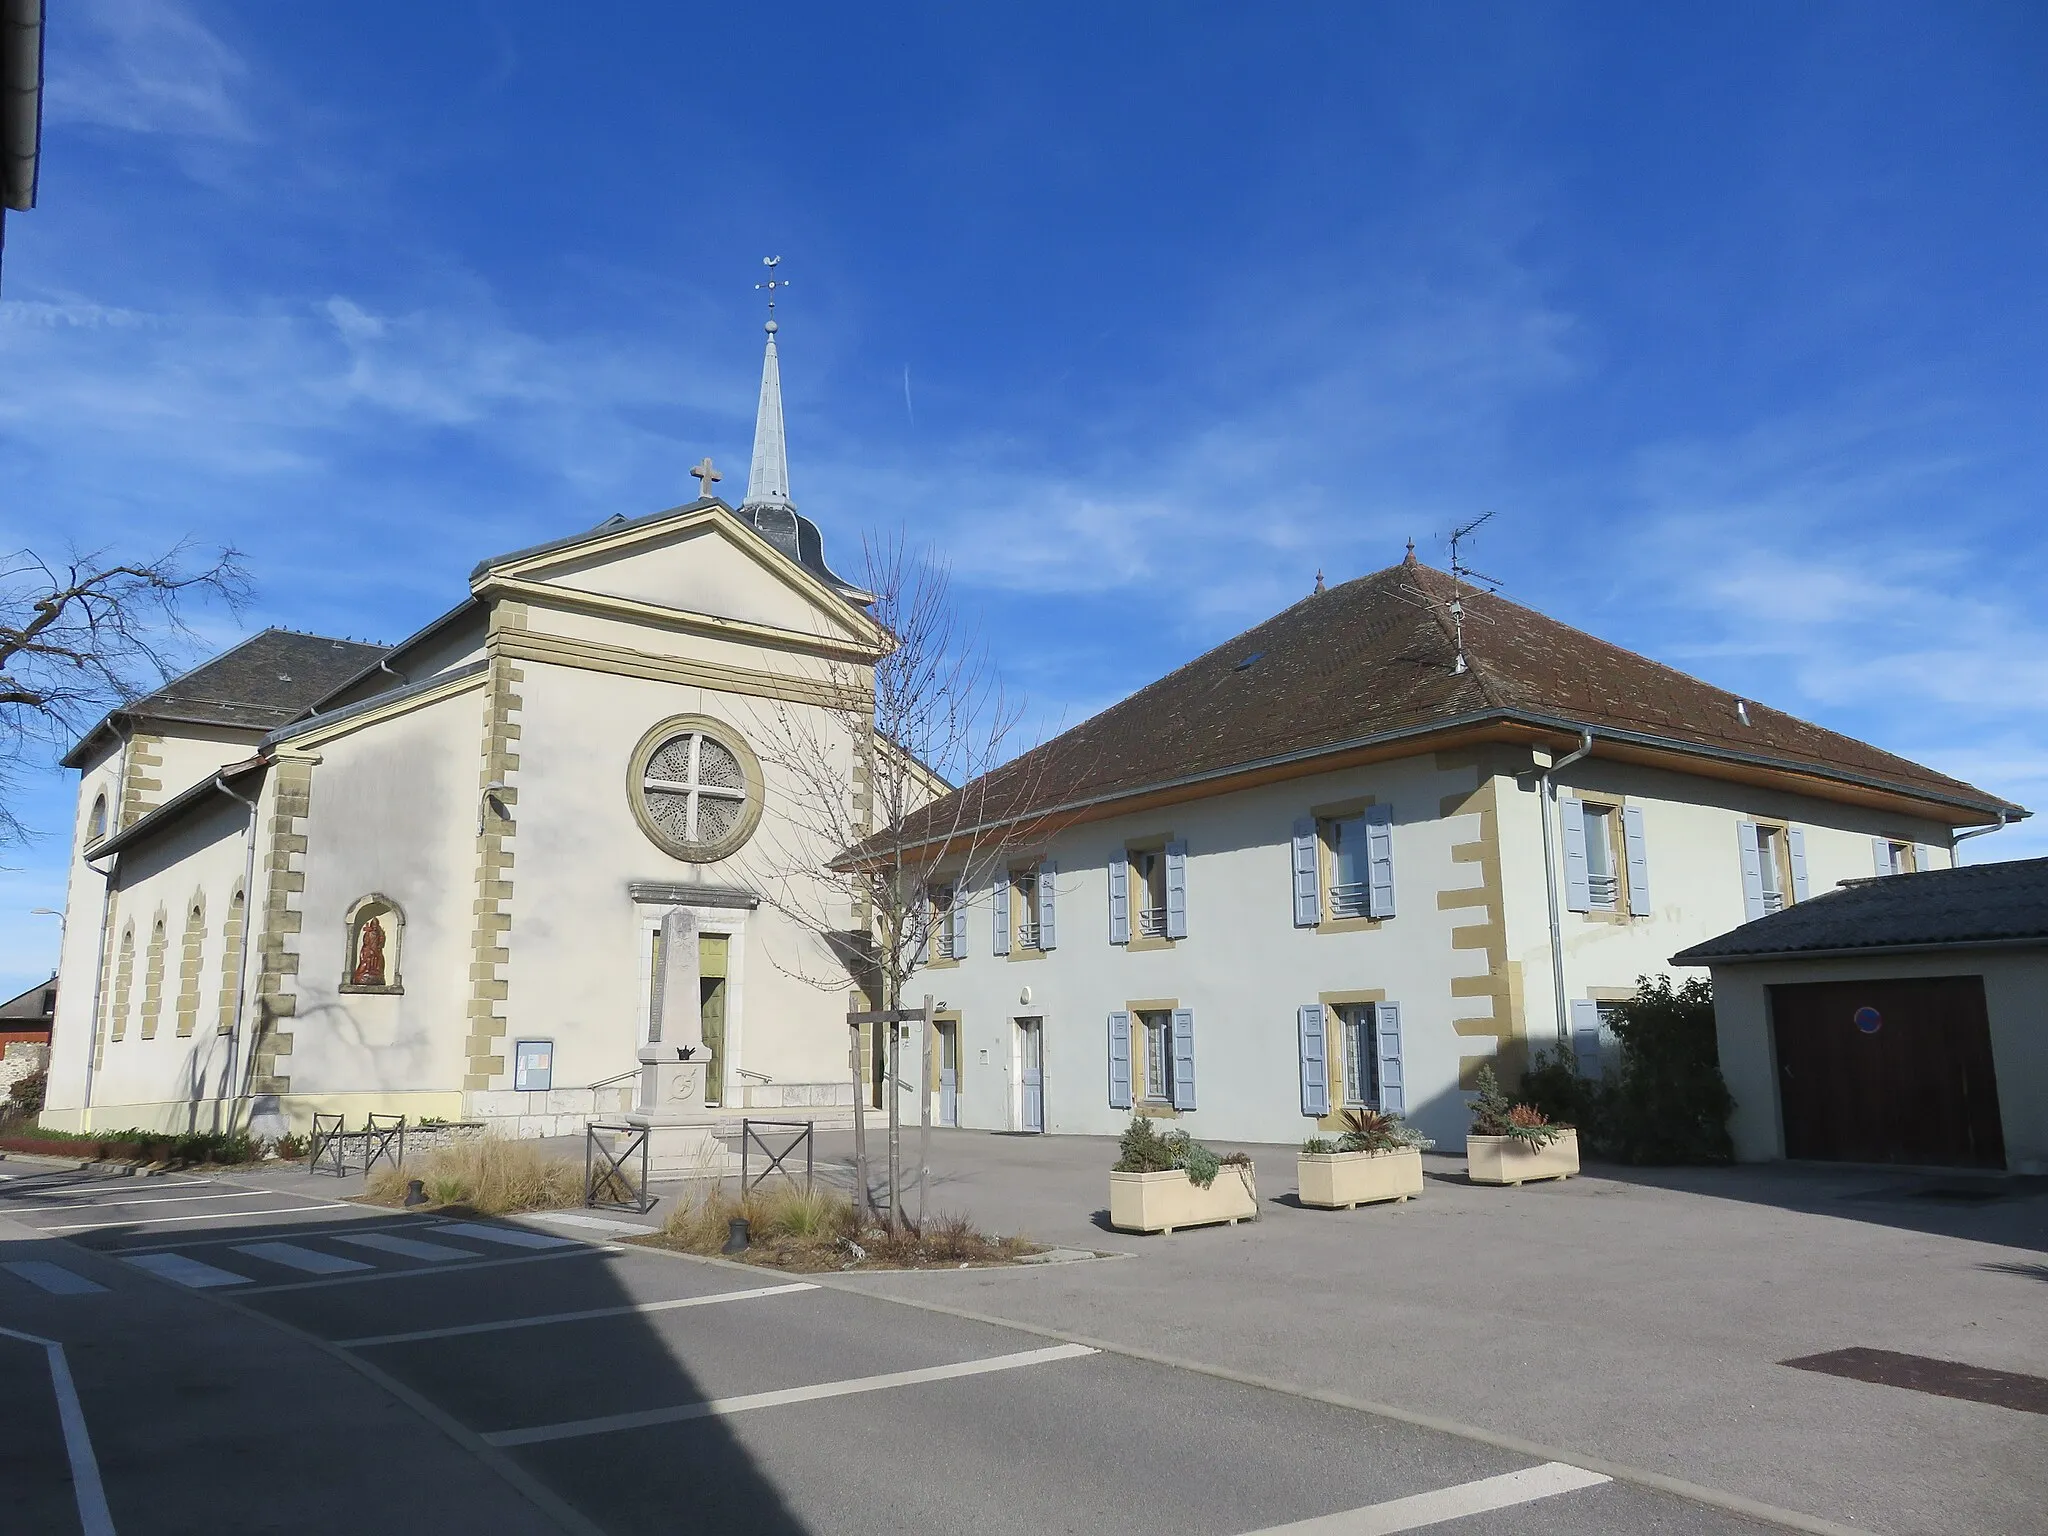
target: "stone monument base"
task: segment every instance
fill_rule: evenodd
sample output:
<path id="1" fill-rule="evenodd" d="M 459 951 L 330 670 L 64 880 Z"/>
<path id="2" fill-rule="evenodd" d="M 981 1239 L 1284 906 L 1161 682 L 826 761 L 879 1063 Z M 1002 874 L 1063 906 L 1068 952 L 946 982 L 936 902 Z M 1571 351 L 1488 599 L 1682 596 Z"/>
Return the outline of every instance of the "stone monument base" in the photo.
<path id="1" fill-rule="evenodd" d="M 634 1112 L 624 1117 L 627 1125 L 648 1131 L 648 1178 L 655 1181 L 692 1177 L 717 1177 L 739 1173 L 739 1156 L 728 1151 L 715 1134 L 716 1120 L 708 1116 L 689 1117 Z"/>

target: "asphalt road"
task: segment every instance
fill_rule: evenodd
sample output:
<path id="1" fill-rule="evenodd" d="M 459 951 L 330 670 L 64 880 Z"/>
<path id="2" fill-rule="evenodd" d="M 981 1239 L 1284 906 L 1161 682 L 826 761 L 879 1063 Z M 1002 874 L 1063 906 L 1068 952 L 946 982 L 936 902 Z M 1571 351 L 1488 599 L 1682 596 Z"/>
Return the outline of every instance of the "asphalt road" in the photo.
<path id="1" fill-rule="evenodd" d="M 34 1532 L 528 1532 L 906 1533 L 1172 1532 L 1177 1536 L 1363 1536 L 1416 1529 L 1475 1534 L 1735 1533 L 1771 1528 L 1650 1489 L 1349 1409 L 924 1310 L 844 1288 L 618 1246 L 601 1230 L 558 1223 L 464 1223 L 372 1211 L 250 1179 L 100 1177 L 6 1162 L 0 1182 L 0 1327 L 38 1342 L 0 1336 L 0 1529 Z M 59 1344 L 80 1410 L 68 1441 L 48 1343 Z M 73 1467 L 104 1484 L 106 1524 L 78 1500 Z"/>

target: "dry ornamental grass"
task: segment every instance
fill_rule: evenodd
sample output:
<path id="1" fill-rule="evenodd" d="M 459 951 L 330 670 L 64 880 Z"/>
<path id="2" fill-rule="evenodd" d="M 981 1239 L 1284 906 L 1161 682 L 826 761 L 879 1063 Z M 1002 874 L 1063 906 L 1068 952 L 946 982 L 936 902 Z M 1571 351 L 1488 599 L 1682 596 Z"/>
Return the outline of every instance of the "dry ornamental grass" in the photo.
<path id="1" fill-rule="evenodd" d="M 701 1255 L 720 1254 L 734 1217 L 748 1220 L 751 1245 L 737 1257 L 746 1262 L 800 1272 L 845 1269 L 950 1268 L 1011 1264 L 1044 1248 L 1028 1240 L 980 1233 L 965 1215 L 940 1215 L 927 1220 L 921 1232 L 909 1229 L 892 1235 L 886 1228 L 862 1227 L 852 1199 L 834 1190 L 814 1189 L 808 1193 L 790 1186 L 735 1197 L 721 1186 L 675 1208 L 660 1232 L 646 1242 Z"/>
<path id="2" fill-rule="evenodd" d="M 432 1206 L 460 1206 L 484 1214 L 499 1215 L 579 1206 L 583 1203 L 582 1165 L 574 1160 L 548 1154 L 532 1143 L 489 1137 L 442 1148 L 398 1168 L 380 1166 L 367 1183 L 366 1198 L 380 1204 L 402 1205 L 408 1181 L 418 1177 Z"/>

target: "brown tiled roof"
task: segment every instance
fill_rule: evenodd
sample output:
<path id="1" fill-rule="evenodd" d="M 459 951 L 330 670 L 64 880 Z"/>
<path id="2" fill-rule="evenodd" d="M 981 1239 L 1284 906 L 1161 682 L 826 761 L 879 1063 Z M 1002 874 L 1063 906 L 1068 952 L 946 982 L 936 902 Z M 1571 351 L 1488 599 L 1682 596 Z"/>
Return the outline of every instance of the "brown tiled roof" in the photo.
<path id="1" fill-rule="evenodd" d="M 66 766 L 76 766 L 87 745 L 108 725 L 119 718 L 225 726 L 265 732 L 293 720 L 342 683 L 372 664 L 387 651 L 383 646 L 270 628 L 111 712 L 65 757 Z"/>
<path id="2" fill-rule="evenodd" d="M 1736 696 L 1495 595 L 1465 591 L 1467 672 L 1456 674 L 1448 574 L 1406 562 L 1310 596 L 963 789 L 972 810 L 963 820 L 947 797 L 920 824 L 933 827 L 1012 819 L 1073 808 L 1241 767 L 1456 725 L 1516 720 L 1783 766 L 1888 788 L 1993 815 L 2021 808 L 1923 766 L 1751 701 L 1741 719 Z"/>

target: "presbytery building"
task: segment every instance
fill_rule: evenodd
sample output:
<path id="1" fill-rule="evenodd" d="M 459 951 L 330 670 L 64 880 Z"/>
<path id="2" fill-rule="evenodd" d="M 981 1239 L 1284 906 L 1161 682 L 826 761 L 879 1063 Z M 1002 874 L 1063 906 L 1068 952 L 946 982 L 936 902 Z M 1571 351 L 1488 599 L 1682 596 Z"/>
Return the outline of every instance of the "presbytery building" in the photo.
<path id="1" fill-rule="evenodd" d="M 628 1106 L 649 1024 L 664 919 L 679 909 L 693 918 L 707 1107 L 850 1115 L 853 1092 L 845 1026 L 846 948 L 830 943 L 831 890 L 804 887 L 835 849 L 808 847 L 777 741 L 797 736 L 836 758 L 856 798 L 871 745 L 871 663 L 888 645 L 860 592 L 826 566 L 817 529 L 790 502 L 774 322 L 770 321 L 750 486 L 739 509 L 714 497 L 708 460 L 700 500 L 479 561 L 461 602 L 392 648 L 271 629 L 108 715 L 64 760 L 80 775 L 46 1127 L 305 1130 L 314 1112 L 487 1119 L 511 1133 L 565 1132 Z"/>
<path id="2" fill-rule="evenodd" d="M 1401 1111 L 1445 1147 L 1462 1145 L 1473 1073 L 1489 1062 L 1509 1087 L 1538 1051 L 1568 1049 L 1588 1074 L 1615 1061 L 1610 1009 L 1686 947 L 1854 880 L 1951 867 L 1958 838 L 2027 813 L 1969 784 L 1693 679 L 1416 562 L 1407 561 L 1314 594 L 926 810 L 905 841 L 932 870 L 928 967 L 913 987 L 943 1001 L 936 1087 L 942 1120 L 979 1128 L 1115 1135 L 1135 1113 L 1177 1122 L 1198 1138 L 1279 1144 L 1338 1129 L 1347 1107 Z"/>

